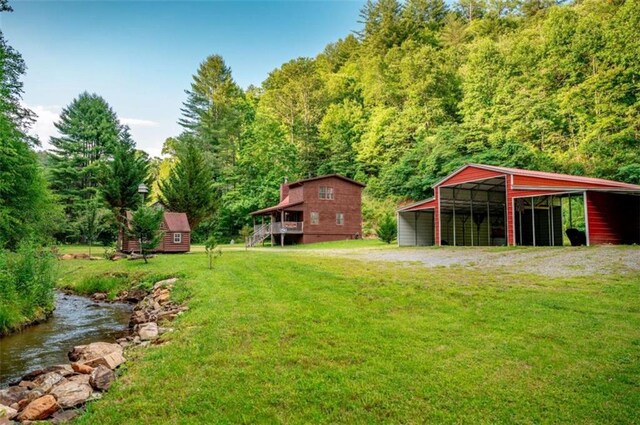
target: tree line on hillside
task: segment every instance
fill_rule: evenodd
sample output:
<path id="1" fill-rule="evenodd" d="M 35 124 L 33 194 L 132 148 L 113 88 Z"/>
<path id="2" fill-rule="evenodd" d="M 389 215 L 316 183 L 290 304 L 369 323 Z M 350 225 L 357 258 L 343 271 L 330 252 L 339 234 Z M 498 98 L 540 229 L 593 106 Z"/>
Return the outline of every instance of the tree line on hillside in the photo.
<path id="1" fill-rule="evenodd" d="M 53 148 L 39 165 L 34 149 L 38 143 L 25 135 L 33 115 L 20 106 L 22 59 L 2 38 L 2 96 L 0 132 L 12 136 L 10 147 L 4 140 L 0 171 L 1 204 L 0 235 L 7 246 L 14 246 L 25 233 L 52 235 L 60 242 L 102 240 L 110 243 L 124 228 L 125 211 L 139 208 L 141 200 L 136 188 L 142 181 L 154 189 L 150 200 L 159 200 L 171 210 L 187 212 L 196 240 L 215 235 L 220 239 L 236 237 L 249 220 L 249 212 L 277 202 L 280 182 L 335 172 L 366 183 L 364 213 L 366 223 L 374 222 L 404 200 L 428 197 L 433 183 L 468 161 L 587 175 L 640 183 L 640 0 L 586 0 L 560 5 L 550 0 L 462 0 L 449 6 L 443 0 L 369 0 L 361 11 L 361 30 L 327 46 L 316 58 L 295 58 L 272 71 L 260 87 L 240 88 L 221 55 L 210 55 L 195 72 L 181 112 L 182 133 L 164 141 L 163 158 L 150 158 L 136 147 L 128 128 L 122 125 L 106 100 L 95 94 L 82 93 L 65 108 L 56 126 L 61 136 L 51 139 Z M 34 211 L 29 220 L 23 220 L 23 211 Z"/>
<path id="2" fill-rule="evenodd" d="M 202 63 L 193 78 L 181 115 L 182 134 L 165 142 L 165 168 L 176 161 L 178 147 L 195 145 L 209 166 L 215 192 L 215 212 L 201 221 L 200 232 L 232 236 L 248 221 L 248 213 L 278 201 L 278 188 L 285 175 L 290 180 L 334 172 L 366 183 L 364 210 L 366 222 L 374 221 L 402 201 L 431 196 L 431 185 L 463 164 L 473 162 L 586 175 L 640 183 L 640 1 L 586 0 L 564 5 L 548 0 L 462 0 L 449 7 L 443 0 L 369 0 L 362 10 L 361 30 L 327 46 L 317 57 L 293 59 L 271 72 L 261 86 L 241 90 L 221 56 L 212 55 Z"/>

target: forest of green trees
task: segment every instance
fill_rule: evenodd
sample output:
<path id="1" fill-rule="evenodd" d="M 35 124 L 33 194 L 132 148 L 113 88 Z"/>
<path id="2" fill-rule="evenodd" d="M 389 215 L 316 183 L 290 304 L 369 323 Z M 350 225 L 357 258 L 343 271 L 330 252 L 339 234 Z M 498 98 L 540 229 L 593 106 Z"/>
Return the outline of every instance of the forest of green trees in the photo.
<path id="1" fill-rule="evenodd" d="M 37 155 L 38 142 L 25 134 L 34 116 L 20 104 L 25 64 L 4 38 L 0 38 L 0 237 L 4 246 L 15 247 L 24 235 L 47 236 L 63 243 L 98 240 L 113 242 L 126 209 L 136 209 L 140 202 L 136 189 L 142 181 L 154 189 L 150 200 L 159 200 L 173 210 L 186 211 L 199 239 L 214 235 L 220 239 L 236 237 L 249 220 L 249 212 L 277 202 L 280 182 L 335 172 L 366 183 L 364 211 L 368 225 L 403 201 L 430 196 L 430 185 L 467 161 L 593 176 L 640 183 L 640 0 L 588 0 L 560 3 L 553 0 L 461 0 L 452 4 L 439 0 L 369 0 L 362 9 L 359 30 L 327 46 L 314 58 L 295 58 L 271 72 L 259 87 L 240 88 L 223 58 L 214 54 L 204 59 L 194 75 L 181 112 L 182 133 L 164 141 L 163 158 L 152 158 L 137 149 L 128 129 L 122 125 L 106 100 L 97 94 L 81 93 L 65 108 L 56 126 L 61 136 L 52 139 L 53 150 Z"/>

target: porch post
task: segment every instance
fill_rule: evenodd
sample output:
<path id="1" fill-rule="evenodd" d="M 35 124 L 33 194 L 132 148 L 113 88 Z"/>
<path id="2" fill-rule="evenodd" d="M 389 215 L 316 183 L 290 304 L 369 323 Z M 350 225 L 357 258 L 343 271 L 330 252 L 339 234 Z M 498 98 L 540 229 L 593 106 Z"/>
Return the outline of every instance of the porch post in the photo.
<path id="1" fill-rule="evenodd" d="M 274 227 L 274 215 L 272 214 L 270 214 L 270 219 L 269 230 L 271 242 L 271 244 L 272 248 L 275 244 L 275 239 L 273 231 Z"/>
<path id="2" fill-rule="evenodd" d="M 282 210 L 281 213 L 280 238 L 281 245 L 283 248 L 284 244 L 284 235 L 283 231 L 284 221 L 284 210 Z"/>

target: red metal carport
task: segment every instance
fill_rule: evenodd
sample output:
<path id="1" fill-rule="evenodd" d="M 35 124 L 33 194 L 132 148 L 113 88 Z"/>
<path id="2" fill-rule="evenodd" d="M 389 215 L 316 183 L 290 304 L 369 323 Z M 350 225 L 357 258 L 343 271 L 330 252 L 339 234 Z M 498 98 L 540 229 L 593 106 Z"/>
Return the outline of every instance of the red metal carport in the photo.
<path id="1" fill-rule="evenodd" d="M 640 243 L 640 186 L 626 183 L 594 178 L 476 164 L 467 164 L 433 186 L 435 197 L 403 207 L 398 210 L 398 244 L 403 245 L 541 245 L 548 246 L 563 245 L 563 233 L 571 226 L 576 214 L 584 221 L 586 244 L 625 244 Z M 563 211 L 563 207 L 568 213 L 568 224 L 563 226 Z"/>

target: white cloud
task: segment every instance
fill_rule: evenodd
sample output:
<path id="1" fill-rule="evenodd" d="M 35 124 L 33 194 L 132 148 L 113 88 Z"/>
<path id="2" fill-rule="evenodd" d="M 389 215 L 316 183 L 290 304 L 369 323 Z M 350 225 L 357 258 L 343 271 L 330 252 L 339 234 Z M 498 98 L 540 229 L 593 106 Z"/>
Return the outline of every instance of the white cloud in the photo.
<path id="1" fill-rule="evenodd" d="M 42 144 L 43 148 L 48 149 L 50 146 L 49 142 L 50 137 L 59 135 L 57 130 L 53 124 L 58 121 L 61 110 L 60 106 L 51 106 L 35 105 L 37 106 L 24 105 L 38 115 L 36 121 L 30 130 L 30 134 L 38 137 Z"/>
<path id="2" fill-rule="evenodd" d="M 145 119 L 133 118 L 120 118 L 121 124 L 128 125 L 131 129 L 131 133 L 139 148 L 143 149 L 153 156 L 161 156 L 161 144 L 158 146 L 157 140 L 164 140 L 164 132 L 167 130 L 156 128 L 161 126 L 155 121 Z M 49 149 L 52 147 L 49 142 L 51 137 L 60 136 L 54 124 L 59 120 L 62 109 L 60 106 L 34 105 L 23 104 L 37 115 L 36 121 L 29 131 L 30 134 L 38 137 L 42 144 L 42 149 Z M 161 134 L 156 134 L 160 130 Z"/>
<path id="3" fill-rule="evenodd" d="M 133 118 L 120 118 L 120 120 L 121 124 L 130 126 L 131 127 L 155 127 L 159 125 L 159 123 L 155 122 L 156 121 L 141 119 Z"/>

